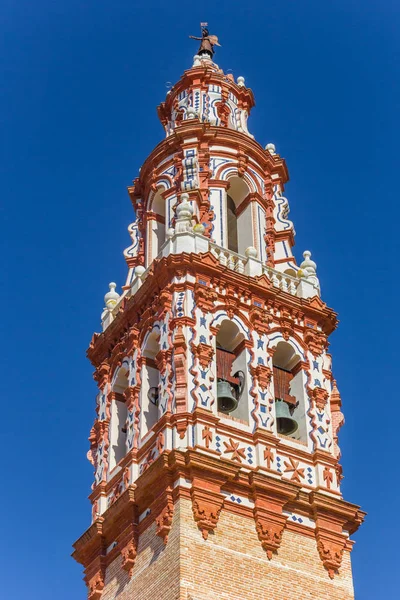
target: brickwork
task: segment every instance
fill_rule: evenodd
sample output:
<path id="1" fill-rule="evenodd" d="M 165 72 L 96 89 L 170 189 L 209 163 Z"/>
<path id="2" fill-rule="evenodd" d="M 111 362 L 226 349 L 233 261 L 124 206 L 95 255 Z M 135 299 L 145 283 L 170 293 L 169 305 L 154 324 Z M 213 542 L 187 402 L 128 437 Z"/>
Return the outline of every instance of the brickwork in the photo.
<path id="1" fill-rule="evenodd" d="M 281 546 L 277 554 L 269 561 L 257 538 L 253 520 L 222 510 L 215 533 L 206 542 L 201 538 L 192 519 L 190 503 L 183 501 L 181 508 L 182 519 L 181 534 L 181 586 L 187 589 L 187 597 L 183 593 L 180 597 L 195 600 L 252 600 L 256 598 L 268 598 L 272 600 L 298 600 L 302 599 L 327 600 L 350 600 L 354 599 L 349 552 L 345 553 L 339 575 L 332 581 L 321 562 L 314 538 L 288 531 L 284 532 Z"/>
<path id="2" fill-rule="evenodd" d="M 180 498 L 175 507 L 173 522 L 167 545 L 155 533 L 155 524 L 151 525 L 140 537 L 137 557 L 132 578 L 121 568 L 121 557 L 117 558 L 107 570 L 102 600 L 250 600 L 256 598 L 268 598 L 272 600 L 354 600 L 349 551 L 345 552 L 340 572 L 331 580 L 319 557 L 314 537 L 308 537 L 292 531 L 284 532 L 279 552 L 269 561 L 257 537 L 253 520 L 226 510 L 222 510 L 216 530 L 204 540 L 193 518 L 192 502 Z"/>
<path id="3" fill-rule="evenodd" d="M 162 600 L 179 600 L 179 581 L 180 529 L 179 502 L 175 508 L 172 527 L 168 540 L 168 544 L 164 545 L 163 541 L 156 533 L 155 522 L 139 537 L 138 552 L 131 580 L 128 576 L 128 573 L 121 568 L 121 557 L 116 558 L 106 571 L 105 586 L 102 596 L 102 600 Z"/>

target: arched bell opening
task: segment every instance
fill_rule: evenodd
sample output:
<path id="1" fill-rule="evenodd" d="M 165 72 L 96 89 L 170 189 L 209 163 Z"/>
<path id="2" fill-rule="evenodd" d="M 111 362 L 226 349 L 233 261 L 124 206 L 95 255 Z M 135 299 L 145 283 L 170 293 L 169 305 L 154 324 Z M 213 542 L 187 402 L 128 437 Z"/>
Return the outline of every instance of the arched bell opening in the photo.
<path id="1" fill-rule="evenodd" d="M 147 255 L 148 261 L 148 265 L 158 256 L 165 241 L 166 237 L 165 233 L 166 231 L 166 202 L 162 195 L 162 189 L 158 189 L 153 198 L 148 213 L 148 225 L 147 229 L 148 233 L 148 250 Z"/>
<path id="2" fill-rule="evenodd" d="M 247 248 L 254 245 L 253 234 L 253 218 L 250 203 L 242 211 L 241 205 L 250 193 L 250 189 L 244 179 L 236 176 L 229 179 L 229 189 L 226 196 L 227 234 L 226 236 L 228 249 L 239 254 L 244 255 Z"/>
<path id="3" fill-rule="evenodd" d="M 234 322 L 230 320 L 224 320 L 219 329 L 216 339 L 217 404 L 219 412 L 244 421 L 248 423 L 247 384 L 247 378 L 246 349 L 244 343 L 244 336 Z"/>
<path id="4" fill-rule="evenodd" d="M 129 384 L 128 379 L 128 373 L 126 368 L 120 367 L 112 387 L 110 411 L 110 415 L 109 438 L 110 442 L 109 451 L 109 471 L 110 473 L 125 455 L 126 450 L 127 419 L 128 415 L 126 401 L 124 393 Z"/>
<path id="5" fill-rule="evenodd" d="M 273 385 L 275 401 L 276 421 L 277 430 L 278 434 L 287 436 L 297 440 L 306 441 L 307 437 L 306 423 L 305 396 L 305 388 L 304 373 L 301 367 L 301 358 L 290 344 L 286 342 L 279 342 L 273 356 Z"/>
<path id="6" fill-rule="evenodd" d="M 159 351 L 159 337 L 158 332 L 153 331 L 147 339 L 144 349 L 142 350 L 141 389 L 141 400 L 140 429 L 142 438 L 147 434 L 156 423 L 158 419 L 158 408 L 160 388 L 160 374 L 156 362 L 156 357 Z"/>

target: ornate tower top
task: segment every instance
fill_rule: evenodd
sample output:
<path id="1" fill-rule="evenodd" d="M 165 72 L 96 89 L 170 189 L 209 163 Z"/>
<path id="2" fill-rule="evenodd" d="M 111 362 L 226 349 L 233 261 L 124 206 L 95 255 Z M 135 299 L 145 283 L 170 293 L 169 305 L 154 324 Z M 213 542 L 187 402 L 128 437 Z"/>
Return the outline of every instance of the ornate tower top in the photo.
<path id="1" fill-rule="evenodd" d="M 236 83 L 232 74 L 226 75 L 212 60 L 213 53 L 212 49 L 217 40 L 216 36 L 203 36 L 202 41 L 198 54 L 194 56 L 192 68 L 186 71 L 178 83 L 169 90 L 166 101 L 161 104 L 158 109 L 159 116 L 168 136 L 184 121 L 198 118 L 201 122 L 216 126 L 226 127 L 244 133 L 253 138 L 247 129 L 247 120 L 254 103 L 254 98 L 251 90 L 245 87 L 245 81 L 243 77 L 238 77 Z M 215 39 L 211 44 L 210 39 Z"/>
<path id="2" fill-rule="evenodd" d="M 337 325 L 336 314 L 322 301 L 316 264 L 306 250 L 299 268 L 293 253 L 295 233 L 284 188 L 288 178 L 287 166 L 272 143 L 263 148 L 248 131 L 247 120 L 255 101 L 243 78 L 225 74 L 212 60 L 217 39 L 203 26 L 201 45 L 193 63 L 157 109 L 167 135 L 149 155 L 128 191 L 137 217 L 128 228 L 132 243 L 124 252 L 129 272 L 119 295 L 113 282 L 105 296 L 101 333 L 94 334 L 88 351 L 99 390 L 88 456 L 93 466 L 92 525 L 76 543 L 74 557 L 84 565 L 90 600 L 139 597 L 144 600 L 165 600 L 181 597 L 216 600 L 226 596 L 250 600 L 277 590 L 275 600 L 286 600 L 295 588 L 297 597 L 313 596 L 344 600 L 353 599 L 349 553 L 353 543 L 348 539 L 362 521 L 364 513 L 341 497 L 338 433 L 343 421 L 340 396 L 332 372 L 327 338 Z M 236 574 L 232 578 L 226 569 L 213 569 L 216 556 Z"/>

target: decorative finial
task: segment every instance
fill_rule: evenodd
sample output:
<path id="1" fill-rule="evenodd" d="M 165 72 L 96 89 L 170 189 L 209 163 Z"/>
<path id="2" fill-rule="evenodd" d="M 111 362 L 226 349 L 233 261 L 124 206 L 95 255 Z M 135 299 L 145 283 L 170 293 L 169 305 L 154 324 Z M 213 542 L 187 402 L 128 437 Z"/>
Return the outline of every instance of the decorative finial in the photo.
<path id="1" fill-rule="evenodd" d="M 249 258 L 256 258 L 258 257 L 258 253 L 256 248 L 252 246 L 249 246 L 245 251 L 245 255 Z"/>
<path id="2" fill-rule="evenodd" d="M 209 23 L 199 23 L 202 31 L 202 37 L 189 36 L 189 38 L 201 41 L 200 47 L 198 52 L 196 56 L 202 57 L 204 58 L 208 57 L 212 59 L 214 55 L 214 46 L 221 46 L 218 42 L 218 37 L 214 35 L 210 35 L 207 27 Z M 197 64 L 193 66 L 198 66 Z"/>
<path id="3" fill-rule="evenodd" d="M 265 150 L 267 150 L 271 155 L 275 155 L 276 153 L 276 148 L 274 144 L 273 143 L 269 143 L 265 146 Z"/>
<path id="4" fill-rule="evenodd" d="M 140 278 L 142 276 L 146 269 L 145 268 L 143 265 L 139 265 L 135 268 L 134 272 L 136 276 Z"/>
<path id="5" fill-rule="evenodd" d="M 300 266 L 301 269 L 306 270 L 308 274 L 316 274 L 316 269 L 317 265 L 314 261 L 310 260 L 311 256 L 311 252 L 307 250 L 303 252 L 303 257 L 304 259 Z"/>
<path id="6" fill-rule="evenodd" d="M 177 205 L 175 210 L 176 214 L 175 233 L 185 233 L 192 230 L 192 222 L 193 210 L 192 206 L 188 202 L 190 196 L 186 193 L 181 194 L 181 202 Z"/>
<path id="7" fill-rule="evenodd" d="M 300 268 L 298 272 L 298 276 L 307 279 L 313 286 L 317 288 L 320 293 L 320 284 L 316 272 L 317 265 L 311 258 L 311 252 L 307 250 L 303 252 L 304 261 L 300 264 Z"/>
<path id="8" fill-rule="evenodd" d="M 112 282 L 109 285 L 109 292 L 106 293 L 104 297 L 105 307 L 102 312 L 101 317 L 102 324 L 104 331 L 113 319 L 112 311 L 115 307 L 120 299 L 120 295 L 115 291 L 116 283 Z"/>
<path id="9" fill-rule="evenodd" d="M 117 284 L 113 282 L 109 283 L 109 292 L 106 293 L 104 297 L 105 305 L 108 310 L 112 310 L 116 305 L 120 297 L 120 296 L 115 290 Z"/>
<path id="10" fill-rule="evenodd" d="M 196 223 L 193 228 L 193 232 L 200 235 L 204 235 L 205 231 L 205 226 L 201 223 Z"/>
<path id="11" fill-rule="evenodd" d="M 240 87 L 244 87 L 245 83 L 245 78 L 242 76 L 238 76 L 237 79 L 237 85 Z"/>

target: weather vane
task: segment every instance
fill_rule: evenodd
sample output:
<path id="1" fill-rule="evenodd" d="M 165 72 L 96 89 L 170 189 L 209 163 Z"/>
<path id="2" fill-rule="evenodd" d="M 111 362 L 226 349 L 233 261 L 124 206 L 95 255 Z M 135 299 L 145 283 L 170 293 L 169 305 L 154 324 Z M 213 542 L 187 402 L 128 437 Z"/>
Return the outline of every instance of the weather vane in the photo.
<path id="1" fill-rule="evenodd" d="M 197 54 L 201 56 L 202 55 L 207 55 L 213 58 L 214 52 L 214 46 L 222 46 L 218 42 L 218 37 L 214 35 L 209 35 L 208 27 L 208 23 L 203 23 L 203 21 L 200 25 L 202 33 L 202 37 L 189 36 L 189 38 L 201 41 L 199 50 Z"/>

